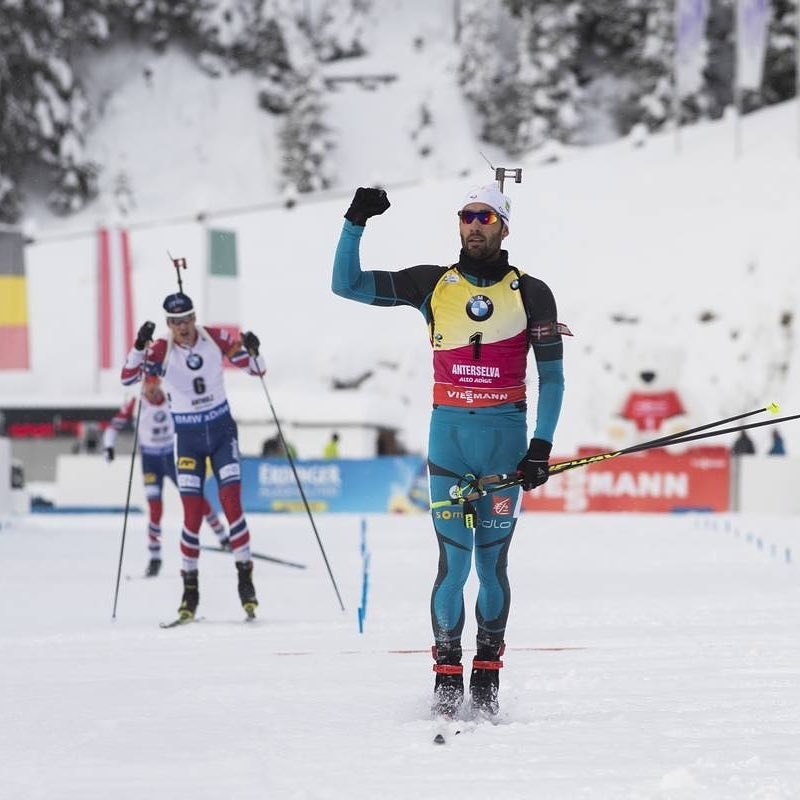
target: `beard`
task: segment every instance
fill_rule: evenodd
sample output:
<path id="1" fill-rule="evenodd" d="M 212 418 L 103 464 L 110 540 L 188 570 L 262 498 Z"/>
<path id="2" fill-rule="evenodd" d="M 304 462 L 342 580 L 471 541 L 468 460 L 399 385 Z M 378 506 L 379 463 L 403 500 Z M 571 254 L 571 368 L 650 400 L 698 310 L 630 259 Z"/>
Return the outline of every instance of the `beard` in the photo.
<path id="1" fill-rule="evenodd" d="M 464 252 L 474 259 L 479 260 L 490 260 L 494 258 L 501 249 L 502 239 L 502 225 L 499 229 L 485 234 L 483 232 L 479 233 L 470 232 L 469 234 L 461 236 L 461 243 Z"/>

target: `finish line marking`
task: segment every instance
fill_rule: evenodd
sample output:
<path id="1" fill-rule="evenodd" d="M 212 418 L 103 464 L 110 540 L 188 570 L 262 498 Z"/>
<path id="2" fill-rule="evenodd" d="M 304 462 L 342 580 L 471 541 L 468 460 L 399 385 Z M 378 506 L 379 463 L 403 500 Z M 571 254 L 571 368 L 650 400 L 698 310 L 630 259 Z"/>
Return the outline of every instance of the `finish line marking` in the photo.
<path id="1" fill-rule="evenodd" d="M 401 649 L 379 650 L 347 650 L 339 651 L 334 655 L 360 655 L 399 654 L 403 655 L 410 654 L 423 654 L 428 655 L 432 652 L 428 649 Z M 544 646 L 540 647 L 516 647 L 506 648 L 506 652 L 555 652 L 580 651 L 590 649 L 584 646 Z M 271 654 L 278 656 L 302 656 L 319 655 L 319 651 L 278 651 Z M 476 651 L 464 649 L 464 653 Z"/>

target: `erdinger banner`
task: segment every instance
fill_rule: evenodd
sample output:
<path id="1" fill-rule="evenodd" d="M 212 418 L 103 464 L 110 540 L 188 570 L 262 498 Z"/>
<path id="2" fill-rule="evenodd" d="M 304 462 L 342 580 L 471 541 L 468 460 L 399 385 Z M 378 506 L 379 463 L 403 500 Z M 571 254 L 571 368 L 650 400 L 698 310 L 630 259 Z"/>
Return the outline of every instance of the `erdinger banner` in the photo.
<path id="1" fill-rule="evenodd" d="M 307 501 L 313 512 L 404 513 L 427 511 L 429 504 L 426 463 L 420 456 L 388 456 L 371 459 L 313 460 L 296 460 L 295 465 Z M 289 462 L 285 459 L 243 457 L 241 461 L 242 503 L 246 512 L 288 512 L 305 513 L 305 505 Z M 220 510 L 215 478 L 208 477 L 204 494 L 215 509 Z"/>
<path id="2" fill-rule="evenodd" d="M 723 447 L 697 448 L 682 454 L 674 454 L 664 450 L 646 452 L 622 456 L 571 470 L 551 477 L 546 484 L 531 492 L 524 493 L 523 511 L 541 511 L 593 512 L 599 511 L 662 512 L 697 510 L 722 512 L 730 509 L 729 486 L 729 452 Z M 569 460 L 575 457 L 551 458 L 552 462 Z"/>

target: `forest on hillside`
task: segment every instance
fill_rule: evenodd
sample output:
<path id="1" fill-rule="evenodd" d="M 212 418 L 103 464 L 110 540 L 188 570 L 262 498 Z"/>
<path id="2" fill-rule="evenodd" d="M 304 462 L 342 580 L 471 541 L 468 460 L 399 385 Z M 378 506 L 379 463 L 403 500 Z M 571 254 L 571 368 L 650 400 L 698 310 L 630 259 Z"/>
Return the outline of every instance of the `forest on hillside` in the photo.
<path id="1" fill-rule="evenodd" d="M 126 41 L 161 50 L 176 42 L 187 48 L 210 77 L 247 69 L 259 78 L 256 102 L 264 112 L 280 118 L 281 180 L 298 192 L 313 192 L 330 186 L 328 162 L 335 158 L 336 138 L 326 122 L 326 85 L 321 75 L 325 64 L 370 53 L 369 18 L 380 11 L 375 0 L 153 0 L 0 0 L 0 221 L 17 222 L 24 208 L 24 185 L 34 175 L 48 186 L 50 208 L 64 216 L 79 210 L 97 194 L 97 177 L 103 167 L 85 155 L 86 132 L 97 122 L 99 110 L 90 107 L 78 64 L 91 63 L 90 53 Z M 457 55 L 459 84 L 484 139 L 516 157 L 551 143 L 590 144 L 586 123 L 593 105 L 601 101 L 619 137 L 641 124 L 654 131 L 666 125 L 672 112 L 672 64 L 674 45 L 674 0 L 468 0 L 447 0 L 452 3 L 452 44 Z M 707 26 L 707 59 L 701 87 L 681 100 L 681 122 L 720 117 L 733 100 L 734 0 L 711 0 Z M 745 112 L 784 100 L 795 95 L 797 0 L 773 0 L 764 80 L 760 91 L 748 91 L 742 100 Z"/>

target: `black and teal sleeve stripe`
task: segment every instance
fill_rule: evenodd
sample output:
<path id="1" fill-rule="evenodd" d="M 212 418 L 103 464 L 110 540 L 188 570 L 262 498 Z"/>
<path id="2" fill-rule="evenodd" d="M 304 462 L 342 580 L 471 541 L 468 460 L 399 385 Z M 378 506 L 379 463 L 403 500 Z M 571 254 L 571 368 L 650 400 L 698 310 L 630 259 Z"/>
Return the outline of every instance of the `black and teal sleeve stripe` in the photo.
<path id="1" fill-rule="evenodd" d="M 339 296 L 359 302 L 381 306 L 410 305 L 425 313 L 426 303 L 439 277 L 446 271 L 445 267 L 433 265 L 420 265 L 397 271 L 372 270 L 362 271 L 359 252 L 360 240 L 365 228 L 345 221 L 336 250 L 332 278 L 332 291 Z"/>

